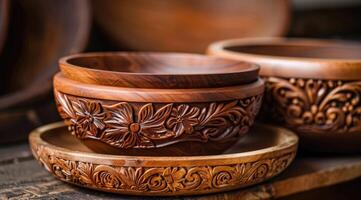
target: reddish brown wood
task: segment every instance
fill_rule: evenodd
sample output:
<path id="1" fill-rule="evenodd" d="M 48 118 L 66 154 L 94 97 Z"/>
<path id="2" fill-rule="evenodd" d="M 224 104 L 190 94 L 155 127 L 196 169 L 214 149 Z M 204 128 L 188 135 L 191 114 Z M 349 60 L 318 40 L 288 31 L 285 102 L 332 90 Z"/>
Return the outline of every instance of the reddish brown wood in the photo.
<path id="1" fill-rule="evenodd" d="M 257 65 L 233 60 L 194 54 L 168 53 L 140 53 L 121 52 L 117 53 L 90 53 L 74 55 L 63 58 L 59 62 L 62 73 L 68 78 L 85 83 L 101 85 L 144 88 L 196 88 L 219 87 L 246 84 L 257 80 L 259 68 Z"/>
<path id="2" fill-rule="evenodd" d="M 42 96 L 50 94 L 51 88 L 51 79 L 54 73 L 58 71 L 57 62 L 60 57 L 71 53 L 75 53 L 80 51 L 84 48 L 89 29 L 90 19 L 89 3 L 85 0 L 74 1 L 70 0 L 63 1 L 49 0 L 11 0 L 11 13 L 9 25 L 9 36 L 4 47 L 4 50 L 0 58 L 1 69 L 1 87 L 0 110 L 12 108 L 22 105 L 31 105 L 33 101 L 41 99 Z"/>
<path id="3" fill-rule="evenodd" d="M 188 155 L 196 153 L 215 153 L 223 150 L 233 143 L 237 138 L 246 134 L 252 125 L 260 107 L 264 88 L 262 80 L 258 80 L 258 66 L 236 61 L 189 54 L 146 53 L 97 53 L 95 54 L 81 54 L 63 59 L 59 62 L 63 71 L 54 77 L 54 89 L 60 112 L 74 134 L 86 144 L 98 152 L 114 152 L 125 154 L 141 151 L 145 155 L 155 154 L 160 155 L 170 151 Z M 192 148 L 185 148 L 181 143 L 191 144 Z"/>
<path id="4" fill-rule="evenodd" d="M 97 154 L 90 150 L 80 142 L 71 137 L 65 126 L 61 123 L 44 126 L 32 132 L 29 139 L 33 154 L 44 166 L 47 170 L 61 180 L 81 186 L 103 191 L 124 194 L 154 196 L 193 195 L 220 192 L 251 185 L 262 182 L 277 175 L 286 169 L 293 160 L 296 153 L 298 140 L 297 136 L 288 130 L 271 126 L 254 126 L 253 132 L 226 151 L 218 155 L 194 156 L 180 157 L 168 153 L 168 157 L 123 156 L 107 154 Z"/>
<path id="5" fill-rule="evenodd" d="M 0 0 L 0 54 L 1 52 L 5 38 L 7 34 L 8 15 L 8 10 L 9 4 L 8 0 Z"/>
<path id="6" fill-rule="evenodd" d="M 117 153 L 125 154 L 130 153 L 132 149 L 151 149 L 152 151 L 142 151 L 146 154 L 163 154 L 168 151 L 179 152 L 179 154 L 192 154 L 200 152 L 207 153 L 216 153 L 223 150 L 233 143 L 238 138 L 246 134 L 252 125 L 260 107 L 264 88 L 264 83 L 260 80 L 253 83 L 236 86 L 216 88 L 168 89 L 131 88 L 97 85 L 78 82 L 67 78 L 60 73 L 54 77 L 54 90 L 60 113 L 76 136 L 93 149 L 102 152 L 115 152 L 114 148 L 118 148 Z M 192 148 L 175 144 L 180 142 L 192 144 Z M 173 148 L 160 148 L 169 146 Z"/>
<path id="7" fill-rule="evenodd" d="M 125 0 L 121 1 L 111 0 L 93 0 L 93 4 L 95 19 L 107 35 L 111 38 L 120 46 L 128 49 L 154 51 L 204 52 L 207 45 L 211 42 L 218 40 L 237 37 L 251 37 L 280 36 L 287 32 L 290 15 L 290 8 L 289 1 L 285 0 L 229 0 L 225 1 L 213 0 L 197 0 L 196 2 L 192 0 Z"/>
<path id="8" fill-rule="evenodd" d="M 360 119 L 361 109 L 361 45 L 356 43 L 333 41 L 271 38 L 267 39 L 232 40 L 220 42 L 211 45 L 208 50 L 210 54 L 257 63 L 261 65 L 260 75 L 266 79 L 266 94 L 264 110 L 270 116 L 298 132 L 305 147 L 313 150 L 338 152 L 343 151 L 353 152 L 361 150 L 361 123 Z"/>

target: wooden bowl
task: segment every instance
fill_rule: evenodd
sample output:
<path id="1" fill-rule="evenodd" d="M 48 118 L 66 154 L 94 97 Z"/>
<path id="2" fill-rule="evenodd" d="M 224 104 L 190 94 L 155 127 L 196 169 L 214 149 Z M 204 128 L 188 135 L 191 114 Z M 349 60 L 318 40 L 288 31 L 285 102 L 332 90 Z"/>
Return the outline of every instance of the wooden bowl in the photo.
<path id="1" fill-rule="evenodd" d="M 258 78 L 259 67 L 257 65 L 233 60 L 213 57 L 195 54 L 167 53 L 138 53 L 123 52 L 119 53 L 87 53 L 69 56 L 60 59 L 59 64 L 62 72 L 67 78 L 85 83 L 100 85 L 104 85 L 126 87 L 149 88 L 198 88 L 219 87 L 246 84 L 256 81 Z"/>
<path id="2" fill-rule="evenodd" d="M 58 70 L 57 62 L 60 57 L 73 53 L 81 52 L 86 44 L 90 27 L 90 6 L 88 0 L 79 0 L 75 1 L 71 0 L 58 1 L 54 0 L 10 0 L 10 5 L 8 33 L 6 40 L 0 59 L 0 110 L 30 106 L 36 102 L 41 101 L 46 97 L 50 96 L 52 87 L 51 85 L 52 77 Z"/>
<path id="3" fill-rule="evenodd" d="M 281 36 L 287 33 L 290 16 L 290 4 L 288 0 L 229 0 L 225 1 L 213 0 L 142 0 L 93 0 L 94 15 L 97 23 L 107 36 L 115 42 L 120 48 L 125 49 L 148 51 L 165 51 L 194 52 L 203 53 L 209 43 L 218 40 L 237 37 L 254 37 Z"/>
<path id="4" fill-rule="evenodd" d="M 8 15 L 8 10 L 9 4 L 8 0 L 0 0 L 0 54 L 5 40 L 5 38 L 7 34 Z"/>
<path id="5" fill-rule="evenodd" d="M 361 151 L 361 145 L 361 45 L 357 43 L 323 40 L 269 38 L 265 39 L 230 40 L 214 43 L 207 49 L 210 54 L 257 63 L 261 65 L 260 75 L 264 77 L 266 82 L 265 112 L 270 116 L 274 113 L 273 119 L 277 119 L 299 133 L 303 146 L 313 150 L 338 152 L 347 151 Z"/>
<path id="6" fill-rule="evenodd" d="M 91 148 L 99 152 L 129 154 L 135 149 L 138 153 L 142 148 L 144 155 L 160 155 L 172 151 L 187 155 L 202 152 L 207 153 L 218 152 L 226 148 L 238 138 L 247 133 L 252 124 L 261 104 L 265 84 L 260 79 L 251 83 L 226 87 L 204 88 L 173 89 L 135 88 L 84 83 L 67 78 L 60 72 L 54 78 L 54 91 L 60 114 L 65 120 L 74 134 Z M 185 142 L 193 144 L 191 148 L 183 146 Z M 167 147 L 166 149 L 160 147 Z"/>
<path id="7" fill-rule="evenodd" d="M 294 159 L 297 149 L 298 137 L 290 131 L 282 128 L 272 126 L 256 125 L 247 136 L 219 155 L 189 156 L 185 157 L 175 156 L 162 157 L 158 156 L 122 156 L 111 154 L 99 154 L 89 149 L 77 140 L 73 139 L 62 123 L 46 125 L 35 130 L 29 135 L 29 140 L 33 154 L 46 169 L 58 179 L 80 186 L 102 191 L 123 194 L 150 196 L 196 195 L 226 191 L 256 184 L 267 180 L 284 171 Z"/>

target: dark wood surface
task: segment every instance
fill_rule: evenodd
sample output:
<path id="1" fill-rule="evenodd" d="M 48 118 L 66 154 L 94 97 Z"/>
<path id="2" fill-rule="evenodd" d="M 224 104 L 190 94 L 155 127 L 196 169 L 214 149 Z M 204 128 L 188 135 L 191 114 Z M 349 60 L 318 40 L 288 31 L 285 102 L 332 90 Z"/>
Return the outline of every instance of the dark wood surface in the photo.
<path id="1" fill-rule="evenodd" d="M 68 0 L 62 2 L 51 0 L 10 0 L 8 32 L 7 36 L 0 59 L 0 84 L 0 110 L 12 108 L 19 108 L 19 106 L 30 106 L 33 102 L 38 101 L 51 93 L 51 83 L 52 77 L 58 70 L 57 62 L 59 57 L 82 51 L 85 47 L 90 29 L 90 21 L 91 23 L 89 2 L 85 0 L 74 1 Z"/>
<path id="2" fill-rule="evenodd" d="M 211 195 L 184 197 L 178 199 L 212 199 L 216 200 L 225 199 L 268 199 L 274 197 L 286 197 L 291 194 L 293 198 L 297 197 L 297 193 L 332 185 L 355 179 L 361 176 L 361 155 L 342 155 L 335 157 L 321 155 L 312 157 L 306 156 L 297 159 L 286 172 L 266 183 L 245 189 Z M 110 194 L 81 188 L 67 184 L 57 180 L 53 177 L 34 160 L 27 144 L 21 144 L 9 146 L 4 145 L 0 147 L 0 199 L 27 199 L 31 198 L 38 199 L 102 199 L 106 200 L 119 199 L 174 199 L 172 198 L 160 198 L 156 197 L 150 198 L 146 198 L 126 196 Z M 354 182 L 351 188 L 353 191 L 360 185 L 359 182 Z M 351 196 L 343 186 L 343 197 Z M 310 197 L 309 193 L 302 193 L 300 197 L 305 197 Z M 310 194 L 318 193 L 314 191 Z M 328 193 L 323 192 L 324 196 Z M 337 196 L 340 197 L 342 193 Z M 322 195 L 320 192 L 317 194 Z"/>

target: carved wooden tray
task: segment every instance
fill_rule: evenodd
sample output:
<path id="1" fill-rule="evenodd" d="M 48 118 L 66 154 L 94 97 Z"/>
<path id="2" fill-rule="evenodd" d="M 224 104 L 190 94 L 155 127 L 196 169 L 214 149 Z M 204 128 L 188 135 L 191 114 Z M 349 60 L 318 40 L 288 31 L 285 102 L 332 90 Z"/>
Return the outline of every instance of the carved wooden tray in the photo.
<path id="1" fill-rule="evenodd" d="M 33 154 L 51 173 L 61 180 L 81 186 L 103 191 L 125 194 L 154 196 L 189 195 L 204 194 L 230 190 L 259 183 L 275 176 L 285 170 L 293 160 L 296 153 L 298 142 L 297 136 L 288 130 L 271 126 L 257 125 L 252 129 L 252 133 L 239 140 L 237 144 L 233 146 L 221 155 L 179 157 L 171 155 L 167 157 L 124 156 L 105 154 L 96 154 L 73 138 L 62 123 L 55 123 L 38 128 L 31 133 L 29 139 Z"/>

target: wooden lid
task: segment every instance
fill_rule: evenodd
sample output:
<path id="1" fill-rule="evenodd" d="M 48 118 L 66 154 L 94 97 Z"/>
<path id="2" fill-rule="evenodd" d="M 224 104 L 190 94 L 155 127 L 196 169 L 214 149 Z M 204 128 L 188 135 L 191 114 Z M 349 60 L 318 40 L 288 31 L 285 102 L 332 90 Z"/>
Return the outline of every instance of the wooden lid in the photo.
<path id="1" fill-rule="evenodd" d="M 217 42 L 210 45 L 208 49 L 208 54 L 229 58 L 237 59 L 256 63 L 261 65 L 260 76 L 272 76 L 290 78 L 304 78 L 319 79 L 342 80 L 361 80 L 361 44 L 354 42 L 353 43 L 344 41 L 328 40 L 296 39 L 276 38 L 256 38 L 252 39 L 236 39 Z"/>
<path id="2" fill-rule="evenodd" d="M 65 76 L 70 79 L 85 83 L 100 85 L 126 87 L 149 88 L 203 88 L 229 86 L 246 84 L 257 81 L 259 69 L 258 65 L 235 60 L 219 58 L 197 54 L 173 53 L 141 53 L 119 52 L 112 53 L 87 53 L 74 55 L 62 58 L 59 62 L 61 70 Z"/>

